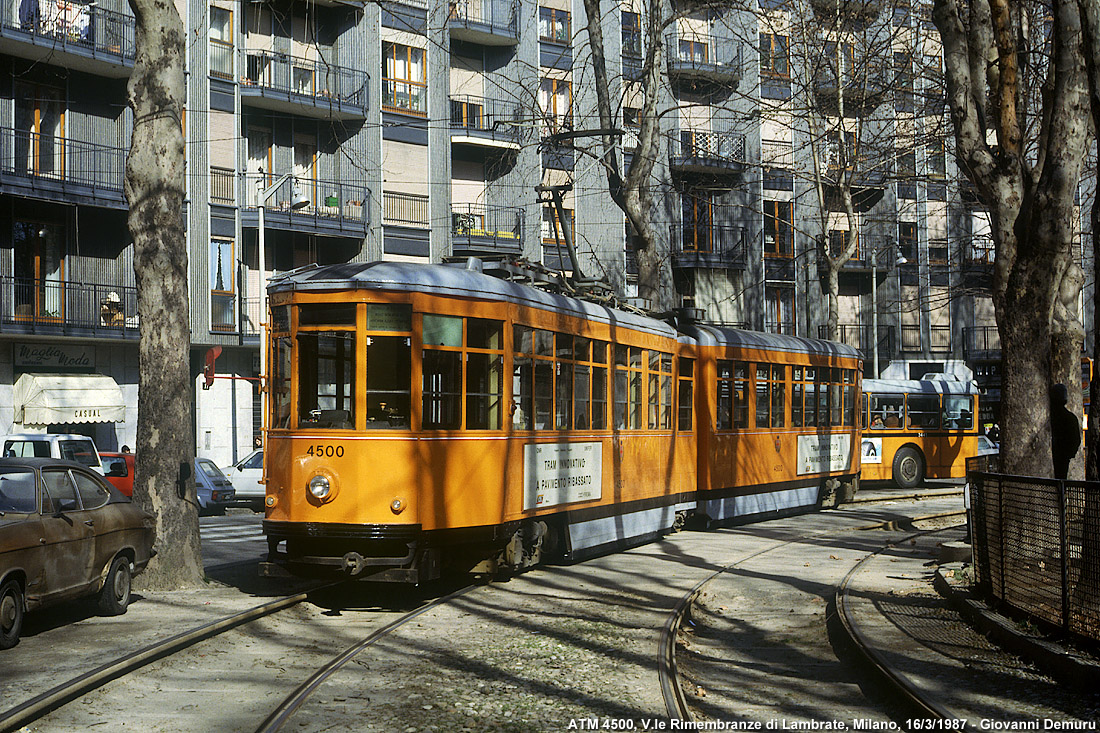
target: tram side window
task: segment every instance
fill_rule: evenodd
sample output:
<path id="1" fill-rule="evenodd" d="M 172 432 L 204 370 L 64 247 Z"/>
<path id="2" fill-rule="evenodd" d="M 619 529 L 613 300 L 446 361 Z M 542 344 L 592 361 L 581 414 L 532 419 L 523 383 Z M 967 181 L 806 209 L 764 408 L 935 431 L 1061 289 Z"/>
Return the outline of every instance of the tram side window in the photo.
<path id="1" fill-rule="evenodd" d="M 512 425 L 515 430 L 533 430 L 534 422 L 533 399 L 533 361 L 531 355 L 533 351 L 533 330 L 527 326 L 514 325 L 513 330 L 513 384 Z"/>
<path id="2" fill-rule="evenodd" d="M 275 340 L 271 380 L 271 394 L 272 426 L 277 429 L 284 429 L 289 428 L 292 409 L 291 384 L 292 343 L 290 337 L 280 337 Z"/>
<path id="3" fill-rule="evenodd" d="M 502 426 L 503 374 L 503 328 L 501 322 L 484 319 L 468 318 L 467 323 L 466 383 L 466 429 L 499 430 Z"/>
<path id="4" fill-rule="evenodd" d="M 869 395 L 868 398 L 871 430 L 896 429 L 902 426 L 901 418 L 904 407 L 904 397 L 900 395 Z"/>
<path id="5" fill-rule="evenodd" d="M 648 382 L 649 386 L 648 401 L 649 408 L 648 419 L 648 428 L 652 430 L 657 429 L 671 429 L 671 376 L 672 366 L 671 355 L 651 350 L 648 353 Z"/>
<path id="6" fill-rule="evenodd" d="M 855 375 L 854 370 L 843 369 L 844 393 L 844 424 L 848 426 L 858 426 L 858 422 L 856 418 L 855 383 Z"/>
<path id="7" fill-rule="evenodd" d="M 677 409 L 678 418 L 677 423 L 678 430 L 685 431 L 691 431 L 693 422 L 693 398 L 694 359 L 682 358 L 679 362 L 678 389 L 677 396 L 678 400 Z"/>
<path id="8" fill-rule="evenodd" d="M 973 428 L 973 401 L 971 396 L 944 395 L 944 428 L 951 429 L 969 430 Z"/>
<path id="9" fill-rule="evenodd" d="M 816 371 L 815 384 L 817 399 L 816 414 L 817 412 L 817 426 L 821 427 L 825 427 L 829 426 L 829 381 L 831 369 L 827 367 L 818 367 Z"/>
<path id="10" fill-rule="evenodd" d="M 756 395 L 756 409 L 755 413 L 756 417 L 755 425 L 759 428 L 764 428 L 769 427 L 770 417 L 770 404 L 768 391 L 769 387 L 769 365 L 757 365 L 756 370 L 756 381 L 755 385 Z"/>
<path id="11" fill-rule="evenodd" d="M 571 428 L 571 416 L 573 397 L 573 335 L 557 333 L 556 337 L 555 364 L 555 422 L 554 427 L 559 430 L 565 430 Z"/>
<path id="12" fill-rule="evenodd" d="M 327 331 L 323 332 L 302 332 L 298 334 L 299 360 L 299 428 L 312 429 L 334 428 L 347 429 L 354 427 L 354 386 L 356 340 L 354 332 Z"/>
<path id="13" fill-rule="evenodd" d="M 734 402 L 733 385 L 733 361 L 717 360 L 717 383 L 716 428 L 720 430 L 731 429 L 733 425 L 733 406 Z"/>
<path id="14" fill-rule="evenodd" d="M 816 379 L 817 369 L 814 367 L 806 367 L 804 371 L 804 416 L 803 427 L 815 427 L 817 424 L 817 412 Z"/>
<path id="15" fill-rule="evenodd" d="M 573 367 L 573 384 L 572 388 L 573 402 L 573 418 L 571 427 L 575 429 L 589 429 L 591 414 L 591 368 L 589 364 L 591 343 L 589 339 L 577 336 L 573 340 L 573 358 L 578 362 Z"/>
<path id="16" fill-rule="evenodd" d="M 792 400 L 791 411 L 793 427 L 803 427 L 803 404 L 805 387 L 804 380 L 804 368 L 800 366 L 792 366 L 792 375 L 791 392 Z"/>
<path id="17" fill-rule="evenodd" d="M 614 426 L 618 429 L 641 429 L 643 383 L 642 378 L 643 352 L 641 348 L 616 345 L 615 351 L 614 414 Z"/>
<path id="18" fill-rule="evenodd" d="M 733 406 L 733 427 L 738 428 L 749 428 L 749 384 L 750 364 L 743 362 L 735 362 L 734 367 L 733 394 L 734 401 Z"/>
<path id="19" fill-rule="evenodd" d="M 462 373 L 462 318 L 458 317 L 424 314 L 422 331 L 424 348 L 422 359 L 423 380 L 422 399 L 422 428 L 427 429 L 459 429 L 461 425 Z"/>
<path id="20" fill-rule="evenodd" d="M 940 402 L 939 395 L 911 395 L 907 398 L 907 427 L 914 428 L 936 429 L 940 427 Z"/>
<path id="21" fill-rule="evenodd" d="M 830 426 L 841 426 L 843 423 L 843 397 L 841 381 L 842 377 L 841 372 L 842 370 L 838 368 L 833 368 L 829 370 L 830 374 L 829 391 L 830 416 L 829 423 Z"/>
<path id="22" fill-rule="evenodd" d="M 607 428 L 607 392 L 608 388 L 607 361 L 608 343 L 601 341 L 592 341 L 591 357 L 593 362 L 592 373 L 592 414 L 591 427 L 595 430 L 603 430 Z"/>
<path id="23" fill-rule="evenodd" d="M 782 365 L 772 365 L 770 383 L 771 407 L 771 427 L 785 427 L 785 412 L 786 378 L 787 367 Z"/>

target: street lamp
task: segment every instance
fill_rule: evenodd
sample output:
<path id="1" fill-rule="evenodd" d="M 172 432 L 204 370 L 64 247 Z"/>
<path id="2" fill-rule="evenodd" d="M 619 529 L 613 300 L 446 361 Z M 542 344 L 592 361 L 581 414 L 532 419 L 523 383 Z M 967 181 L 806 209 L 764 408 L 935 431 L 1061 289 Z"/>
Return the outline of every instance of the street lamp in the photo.
<path id="1" fill-rule="evenodd" d="M 879 363 L 878 336 L 878 313 L 877 290 L 877 263 L 876 254 L 877 248 L 873 243 L 870 249 L 870 262 L 872 278 L 871 287 L 871 325 L 872 329 L 871 338 L 873 373 L 873 378 L 879 378 L 880 374 Z M 895 265 L 903 265 L 909 262 L 898 249 Z"/>
<path id="2" fill-rule="evenodd" d="M 273 183 L 259 193 L 257 202 L 258 214 L 258 270 L 260 286 L 260 317 L 262 325 L 267 323 L 267 309 L 265 233 L 265 208 L 267 200 L 285 183 L 292 178 L 293 173 L 289 172 L 280 177 Z M 266 328 L 261 328 L 260 357 L 261 399 L 261 413 L 263 421 L 267 422 L 267 397 L 268 389 L 267 378 Z M 300 210 L 311 203 L 297 186 L 295 181 L 292 186 L 291 210 Z M 259 185 L 264 182 L 262 176 Z M 262 440 L 267 437 L 261 434 Z M 260 169 L 261 176 L 264 170 Z"/>

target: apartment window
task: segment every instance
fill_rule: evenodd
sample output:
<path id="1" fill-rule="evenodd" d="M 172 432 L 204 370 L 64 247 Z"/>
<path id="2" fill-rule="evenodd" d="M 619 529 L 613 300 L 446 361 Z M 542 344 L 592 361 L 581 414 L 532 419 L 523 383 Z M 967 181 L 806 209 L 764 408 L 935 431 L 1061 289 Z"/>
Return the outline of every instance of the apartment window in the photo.
<path id="1" fill-rule="evenodd" d="M 552 134 L 573 129 L 571 102 L 571 82 L 555 78 L 543 78 L 540 83 L 539 100 L 540 108 L 544 116 L 544 122 L 547 132 Z"/>
<path id="2" fill-rule="evenodd" d="M 793 257 L 794 242 L 793 221 L 793 203 L 788 201 L 771 201 L 767 200 L 763 202 L 764 213 L 764 256 L 769 257 L 780 257 L 789 258 Z"/>
<path id="3" fill-rule="evenodd" d="M 383 107 L 390 110 L 423 116 L 427 114 L 427 87 L 425 53 L 424 49 L 388 42 L 383 42 Z"/>
<path id="4" fill-rule="evenodd" d="M 788 36 L 763 33 L 760 36 L 760 53 L 761 75 L 775 78 L 790 79 L 788 48 Z"/>
<path id="5" fill-rule="evenodd" d="M 914 178 L 916 175 L 916 154 L 914 150 L 909 149 L 907 150 L 900 150 L 896 151 L 897 175 L 901 178 Z"/>
<path id="6" fill-rule="evenodd" d="M 210 280 L 211 331 L 234 331 L 236 323 L 235 271 L 234 240 L 214 238 L 210 244 Z"/>
<path id="7" fill-rule="evenodd" d="M 15 146 L 16 173 L 62 178 L 65 174 L 65 121 L 64 92 L 62 88 L 21 82 L 14 82 Z"/>
<path id="8" fill-rule="evenodd" d="M 709 56 L 709 48 L 704 39 L 694 36 L 689 36 L 679 39 L 678 48 L 679 53 L 678 60 L 685 62 L 690 62 L 694 64 L 704 64 L 708 62 Z"/>
<path id="9" fill-rule="evenodd" d="M 900 255 L 908 260 L 909 263 L 917 263 L 917 224 L 910 222 L 899 222 L 898 227 L 898 240 Z"/>
<path id="10" fill-rule="evenodd" d="M 564 222 L 559 218 L 557 208 L 553 206 L 545 206 L 542 210 L 542 239 L 544 244 L 564 244 L 565 240 L 564 227 L 568 227 L 571 235 L 575 232 L 573 210 L 563 207 Z"/>
<path id="11" fill-rule="evenodd" d="M 570 43 L 571 35 L 571 14 L 567 11 L 555 8 L 539 7 L 539 34 L 541 40 L 549 41 L 566 44 Z"/>
<path id="12" fill-rule="evenodd" d="M 848 131 L 834 130 L 827 131 L 826 140 L 826 165 L 832 171 L 853 169 L 857 162 L 857 147 L 855 133 Z"/>
<path id="13" fill-rule="evenodd" d="M 766 312 L 766 330 L 771 333 L 791 335 L 795 334 L 794 322 L 793 289 L 788 287 L 773 287 L 769 286 L 765 288 Z"/>
<path id="14" fill-rule="evenodd" d="M 209 15 L 210 21 L 209 73 L 213 76 L 228 79 L 233 79 L 233 59 L 234 40 L 233 17 L 232 11 L 215 6 L 211 6 Z"/>
<path id="15" fill-rule="evenodd" d="M 841 255 L 847 246 L 848 242 L 849 230 L 830 230 L 828 234 L 829 248 L 829 252 L 832 257 L 837 257 Z M 861 258 L 861 251 L 858 230 L 856 233 L 856 247 L 851 257 L 852 260 L 859 261 Z"/>
<path id="16" fill-rule="evenodd" d="M 635 58 L 639 58 L 643 55 L 642 44 L 642 38 L 640 24 L 640 14 L 634 12 L 622 11 L 621 15 L 622 37 L 622 55 Z"/>
<path id="17" fill-rule="evenodd" d="M 926 166 L 930 177 L 936 179 L 943 179 L 946 175 L 946 159 L 945 142 L 941 139 L 927 143 L 926 154 L 927 161 Z"/>
<path id="18" fill-rule="evenodd" d="M 64 226 L 40 221 L 16 219 L 12 229 L 12 241 L 14 245 L 14 286 L 13 290 L 14 312 L 17 321 L 60 318 L 64 316 L 65 296 L 65 243 L 67 235 Z"/>
<path id="19" fill-rule="evenodd" d="M 685 192 L 682 198 L 682 209 L 683 231 L 681 244 L 684 252 L 712 252 L 713 245 L 714 224 L 713 220 L 714 194 L 709 192 L 696 190 L 691 192 Z"/>

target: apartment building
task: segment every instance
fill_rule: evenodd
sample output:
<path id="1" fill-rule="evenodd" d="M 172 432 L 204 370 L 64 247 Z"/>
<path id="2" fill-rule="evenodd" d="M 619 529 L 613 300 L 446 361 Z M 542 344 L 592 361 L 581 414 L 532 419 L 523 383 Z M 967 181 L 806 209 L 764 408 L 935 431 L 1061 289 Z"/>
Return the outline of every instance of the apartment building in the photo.
<path id="1" fill-rule="evenodd" d="M 437 262 L 449 257 L 520 258 L 567 270 L 566 232 L 575 243 L 585 276 L 605 277 L 624 298 L 636 294 L 635 240 L 623 214 L 611 200 L 597 144 L 596 86 L 583 6 L 573 0 L 386 0 L 380 4 L 321 0 L 192 0 L 181 7 L 187 27 L 187 223 L 196 440 L 199 454 L 226 464 L 250 450 L 260 427 L 259 352 L 263 277 L 309 264 L 395 259 Z M 666 7 L 660 86 L 651 91 L 641 82 L 650 53 L 644 4 L 625 0 L 601 20 L 622 163 L 631 164 L 646 93 L 656 94 L 663 140 L 653 170 L 654 221 L 679 304 L 698 308 L 710 322 L 812 337 L 822 336 L 828 304 L 819 284 L 818 241 L 837 251 L 855 230 L 859 248 L 839 274 L 840 338 L 865 350 L 869 373 L 905 376 L 932 371 L 974 373 L 995 398 L 1000 354 L 988 291 L 992 254 L 987 215 L 955 169 L 943 117 L 938 38 L 929 21 L 930 3 L 913 0 L 760 0 L 759 10 L 719 10 L 679 0 Z M 0 239 L 0 430 L 27 425 L 88 432 L 105 448 L 136 442 L 136 302 L 122 178 L 131 123 L 124 88 L 133 63 L 134 22 L 124 1 L 80 3 L 19 0 L 0 8 L 0 62 L 10 72 L 2 87 L 0 213 L 11 236 Z M 97 400 L 114 406 L 96 415 L 28 414 L 32 391 L 97 389 Z M 219 353 L 214 384 L 203 390 L 201 367 L 212 348 Z"/>

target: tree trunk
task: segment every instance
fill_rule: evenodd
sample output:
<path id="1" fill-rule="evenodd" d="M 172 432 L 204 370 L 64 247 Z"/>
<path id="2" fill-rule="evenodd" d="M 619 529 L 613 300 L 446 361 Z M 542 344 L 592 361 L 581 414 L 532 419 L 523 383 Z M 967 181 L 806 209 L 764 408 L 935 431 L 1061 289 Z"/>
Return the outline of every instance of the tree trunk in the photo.
<path id="1" fill-rule="evenodd" d="M 185 89 L 184 66 L 185 33 L 177 8 L 170 0 L 129 0 L 136 19 L 137 58 L 127 89 L 134 114 L 134 127 L 124 184 L 129 205 L 128 226 L 135 245 L 134 266 L 137 286 L 140 329 L 139 354 L 139 405 L 134 500 L 156 516 L 157 554 L 139 581 L 148 589 L 172 589 L 200 583 L 203 575 L 193 475 L 194 441 L 191 414 L 190 341 L 186 238 L 184 230 L 184 153 L 182 114 Z"/>

